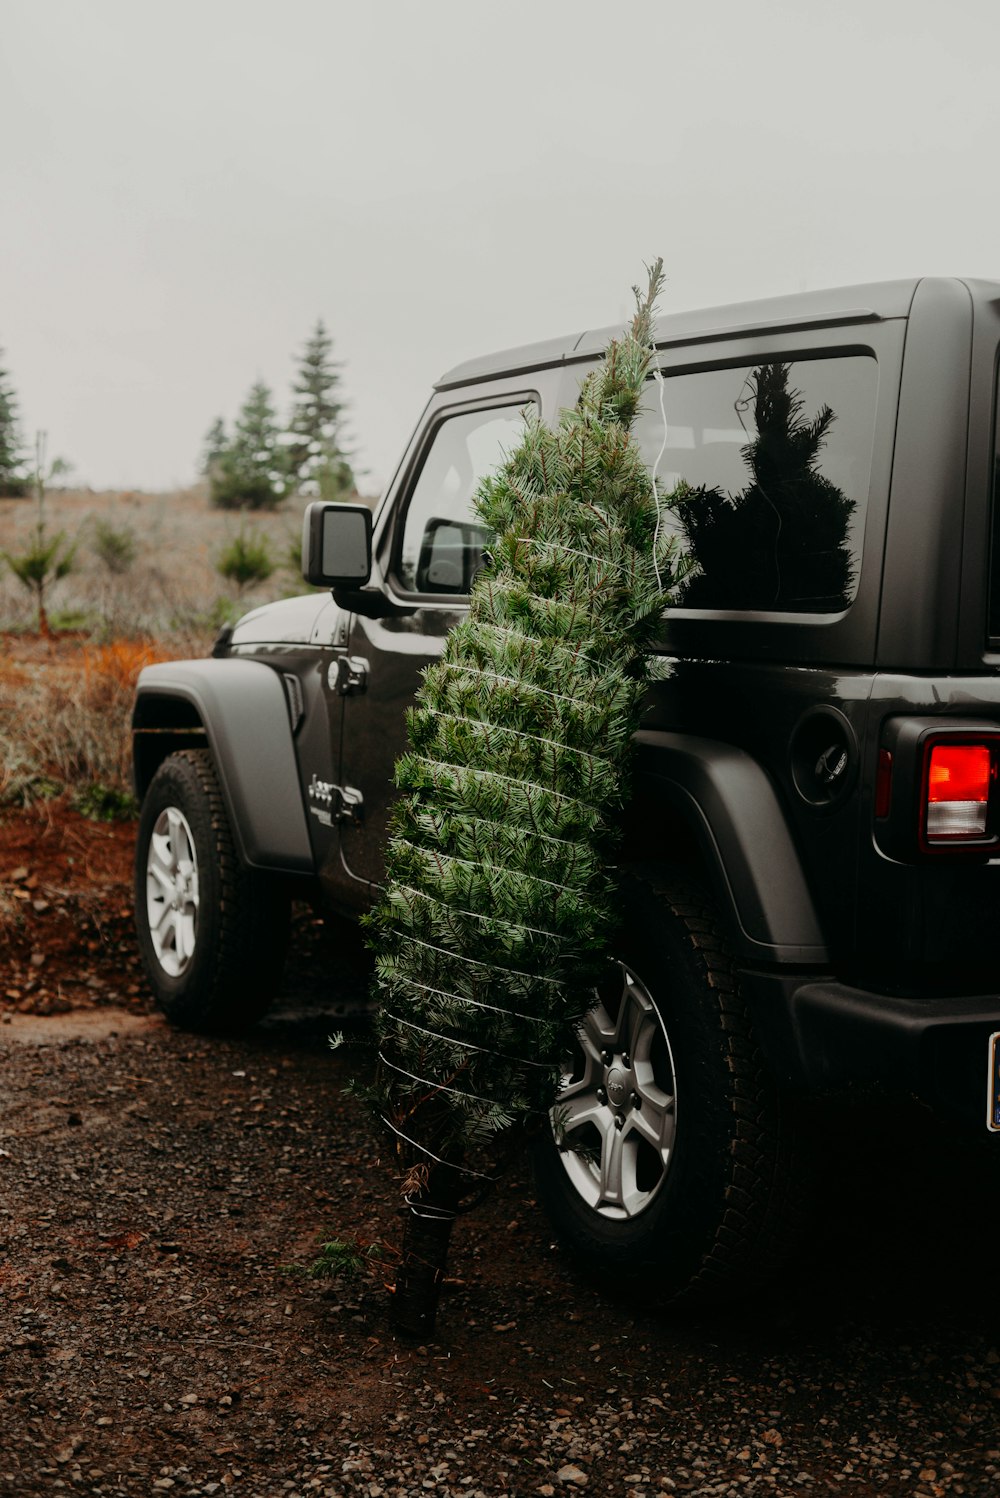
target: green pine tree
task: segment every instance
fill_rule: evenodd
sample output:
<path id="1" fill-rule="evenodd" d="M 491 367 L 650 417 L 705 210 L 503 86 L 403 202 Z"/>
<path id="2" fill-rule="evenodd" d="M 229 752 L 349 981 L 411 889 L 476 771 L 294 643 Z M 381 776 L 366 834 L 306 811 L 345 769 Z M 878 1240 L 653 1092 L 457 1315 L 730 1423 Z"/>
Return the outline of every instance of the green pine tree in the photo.
<path id="1" fill-rule="evenodd" d="M 293 389 L 295 396 L 286 438 L 287 463 L 291 486 L 301 495 L 336 500 L 355 489 L 354 476 L 342 443 L 344 403 L 339 396 L 340 368 L 331 358 L 333 342 L 319 319 L 301 357 Z"/>
<path id="2" fill-rule="evenodd" d="M 233 437 L 227 448 L 218 458 L 210 478 L 210 500 L 217 507 L 227 509 L 272 510 L 284 499 L 287 489 L 279 440 L 279 429 L 271 391 L 263 381 L 258 380 L 251 388 L 238 416 Z"/>
<path id="3" fill-rule="evenodd" d="M 23 585 L 35 595 L 39 632 L 44 639 L 50 640 L 52 635 L 47 608 L 47 595 L 52 585 L 66 577 L 74 568 L 76 547 L 62 530 L 54 533 L 49 532 L 45 508 L 46 486 L 52 479 L 69 471 L 70 465 L 62 458 L 46 461 L 47 435 L 43 432 L 36 432 L 34 469 L 31 478 L 35 499 L 35 522 L 26 545 L 18 552 L 3 550 L 0 554 Z"/>
<path id="4" fill-rule="evenodd" d="M 205 436 L 198 464 L 198 471 L 200 475 L 210 480 L 218 470 L 218 465 L 229 449 L 229 440 L 222 417 L 218 417 L 212 424 Z"/>
<path id="5" fill-rule="evenodd" d="M 28 493 L 30 484 L 26 457 L 23 449 L 19 423 L 17 398 L 6 371 L 0 367 L 0 495 L 11 497 L 23 497 Z"/>
<path id="6" fill-rule="evenodd" d="M 241 528 L 240 532 L 223 548 L 216 562 L 216 570 L 222 577 L 236 584 L 238 600 L 247 586 L 265 582 L 273 574 L 275 566 L 267 536 L 252 529 L 247 533 Z"/>
<path id="7" fill-rule="evenodd" d="M 396 784 L 404 794 L 395 813 L 384 895 L 368 921 L 382 996 L 377 1104 L 397 1142 L 409 1209 L 393 1311 L 399 1327 L 424 1335 L 431 1330 L 453 1215 L 491 1177 L 526 1126 L 545 1123 L 573 1026 L 608 973 L 616 903 L 613 868 L 650 643 L 671 589 L 685 569 L 671 539 L 658 547 L 655 495 L 631 429 L 649 368 L 652 309 L 663 277 L 657 260 L 627 335 L 610 345 L 602 366 L 585 381 L 577 407 L 563 412 L 554 431 L 527 413 L 522 443 L 476 494 L 477 514 L 494 538 L 466 619 L 449 636 L 441 660 L 428 668 L 408 721 L 410 750 L 396 764 Z"/>

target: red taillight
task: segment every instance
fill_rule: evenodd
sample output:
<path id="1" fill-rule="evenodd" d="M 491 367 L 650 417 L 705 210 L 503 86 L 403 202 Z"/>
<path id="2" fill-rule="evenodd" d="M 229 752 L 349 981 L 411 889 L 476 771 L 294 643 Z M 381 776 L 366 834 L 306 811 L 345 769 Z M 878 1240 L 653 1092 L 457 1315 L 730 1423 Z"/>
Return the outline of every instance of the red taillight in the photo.
<path id="1" fill-rule="evenodd" d="M 891 810 L 892 792 L 892 780 L 893 758 L 891 752 L 882 747 L 879 751 L 877 770 L 875 801 L 875 816 L 880 819 L 887 818 Z"/>
<path id="2" fill-rule="evenodd" d="M 986 835 L 989 792 L 992 776 L 990 747 L 983 743 L 939 743 L 931 747 L 927 763 L 926 802 L 926 832 L 929 840 L 978 839 Z"/>

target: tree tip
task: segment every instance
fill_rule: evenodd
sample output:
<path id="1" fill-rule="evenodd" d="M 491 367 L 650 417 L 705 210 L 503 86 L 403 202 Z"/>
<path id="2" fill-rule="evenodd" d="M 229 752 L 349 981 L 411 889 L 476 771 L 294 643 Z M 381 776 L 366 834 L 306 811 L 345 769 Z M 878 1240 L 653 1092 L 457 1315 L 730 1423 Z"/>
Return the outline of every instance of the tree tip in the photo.
<path id="1" fill-rule="evenodd" d="M 636 310 L 632 324 L 632 334 L 639 342 L 648 343 L 651 335 L 652 321 L 658 298 L 665 280 L 662 255 L 645 267 L 647 274 L 647 286 L 644 292 L 637 284 L 632 287 L 636 305 Z"/>

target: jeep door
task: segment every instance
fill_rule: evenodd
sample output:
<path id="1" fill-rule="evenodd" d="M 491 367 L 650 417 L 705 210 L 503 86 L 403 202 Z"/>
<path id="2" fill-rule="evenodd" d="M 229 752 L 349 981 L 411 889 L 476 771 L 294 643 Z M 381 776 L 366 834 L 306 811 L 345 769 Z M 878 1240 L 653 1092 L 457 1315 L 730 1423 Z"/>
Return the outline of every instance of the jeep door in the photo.
<path id="1" fill-rule="evenodd" d="M 392 782 L 395 761 L 406 744 L 405 710 L 412 703 L 422 668 L 441 654 L 448 631 L 466 614 L 472 580 L 480 564 L 486 536 L 471 507 L 477 485 L 520 440 L 524 407 L 543 402 L 538 386 L 555 383 L 551 374 L 526 384 L 524 378 L 492 383 L 488 395 L 478 388 L 438 393 L 431 402 L 376 522 L 372 582 L 381 616 L 351 615 L 347 652 L 359 681 L 343 694 L 342 755 L 339 782 L 358 811 L 341 822 L 337 896 L 357 909 L 369 905 L 383 876 L 388 820 L 395 794 Z"/>

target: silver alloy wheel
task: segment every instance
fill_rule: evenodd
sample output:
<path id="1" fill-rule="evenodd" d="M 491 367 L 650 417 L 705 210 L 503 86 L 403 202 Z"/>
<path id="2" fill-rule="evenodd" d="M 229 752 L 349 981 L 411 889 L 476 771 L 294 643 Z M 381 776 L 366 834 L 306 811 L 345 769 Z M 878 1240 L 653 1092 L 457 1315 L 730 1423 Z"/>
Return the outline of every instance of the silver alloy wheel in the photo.
<path id="1" fill-rule="evenodd" d="M 146 905 L 148 926 L 156 958 L 166 974 L 173 978 L 183 976 L 194 957 L 199 901 L 199 884 L 196 852 L 190 827 L 183 813 L 176 807 L 167 807 L 160 814 L 153 828 L 147 853 L 146 874 Z"/>
<path id="2" fill-rule="evenodd" d="M 663 1184 L 673 1156 L 677 1108 L 676 1078 L 669 1042 L 651 996 L 636 976 L 622 966 L 622 989 L 617 1001 L 601 1001 L 585 1016 L 572 1071 L 565 1075 L 551 1119 L 561 1161 L 577 1194 L 590 1207 L 607 1220 L 630 1220 L 647 1208 Z"/>

